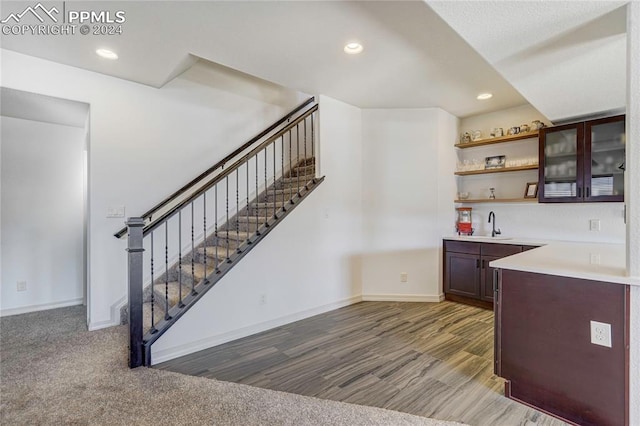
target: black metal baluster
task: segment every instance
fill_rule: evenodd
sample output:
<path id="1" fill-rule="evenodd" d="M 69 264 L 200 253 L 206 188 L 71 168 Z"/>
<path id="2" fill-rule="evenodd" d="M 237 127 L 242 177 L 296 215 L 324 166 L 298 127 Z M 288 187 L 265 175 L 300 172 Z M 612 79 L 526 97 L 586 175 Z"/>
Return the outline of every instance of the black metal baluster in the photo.
<path id="1" fill-rule="evenodd" d="M 285 176 L 284 167 L 284 133 L 281 137 L 281 180 L 282 182 Z M 285 194 L 284 187 L 283 185 L 282 192 L 282 206 L 283 210 L 286 210 Z"/>
<path id="2" fill-rule="evenodd" d="M 155 295 L 153 290 L 154 282 L 154 231 L 152 231 L 150 235 L 150 245 L 151 243 L 150 257 L 151 265 L 150 263 L 151 271 L 151 289 L 152 287 L 151 296 L 151 326 L 150 331 L 152 335 L 158 331 L 155 327 Z"/>
<path id="3" fill-rule="evenodd" d="M 310 117 L 311 125 L 311 154 L 314 159 L 314 166 L 317 165 L 317 160 L 315 159 L 314 144 L 315 140 L 314 125 L 314 113 L 312 113 Z M 315 178 L 317 171 L 315 171 L 315 166 L 314 169 L 314 177 L 313 182 L 315 183 L 316 182 Z"/>
<path id="4" fill-rule="evenodd" d="M 228 174 L 225 178 L 226 186 L 226 224 L 225 228 L 227 229 L 223 232 L 225 232 L 226 252 L 226 259 L 227 263 L 231 263 L 229 249 L 229 241 L 230 243 L 229 236 L 229 191 Z"/>
<path id="5" fill-rule="evenodd" d="M 237 244 L 236 251 L 237 253 L 241 253 L 240 246 L 240 238 L 239 221 L 238 221 L 240 213 L 239 206 L 239 168 L 240 167 L 236 168 L 236 239 Z"/>
<path id="6" fill-rule="evenodd" d="M 292 187 L 293 179 L 292 158 L 292 149 L 291 130 L 288 131 L 289 141 L 289 171 L 288 175 L 289 175 L 288 189 L 289 199 L 290 204 L 294 204 L 293 200 L 292 199 Z"/>
<path id="7" fill-rule="evenodd" d="M 297 191 L 298 197 L 300 194 L 300 150 L 299 143 L 300 139 L 299 130 L 299 124 L 296 124 L 296 157 L 296 161 L 297 167 L 296 171 L 297 179 Z"/>
<path id="8" fill-rule="evenodd" d="M 258 205 L 257 204 L 259 200 L 258 191 L 259 190 L 258 186 L 258 182 L 259 168 L 258 160 L 259 158 L 257 153 L 255 156 L 256 171 L 255 176 L 255 188 L 256 188 L 254 201 L 254 205 Z M 260 228 L 258 209 L 254 207 L 255 211 L 256 225 L 257 226 L 256 235 L 261 235 Z"/>
<path id="9" fill-rule="evenodd" d="M 191 293 L 194 295 L 198 294 L 195 290 L 195 256 L 194 233 L 194 205 L 192 201 L 191 204 L 191 259 L 191 271 L 192 279 L 191 288 L 192 286 Z"/>
<path id="10" fill-rule="evenodd" d="M 277 219 L 277 208 L 276 187 L 276 144 L 275 140 L 272 144 L 273 148 L 273 205 L 274 205 L 273 209 L 273 213 L 274 219 Z"/>
<path id="11" fill-rule="evenodd" d="M 214 205 L 215 210 L 214 219 L 214 225 L 215 247 L 214 259 L 215 269 L 216 273 L 220 273 L 219 267 L 218 246 L 219 248 L 218 227 L 218 184 L 216 183 L 214 187 L 215 202 Z"/>
<path id="12" fill-rule="evenodd" d="M 168 266 L 168 219 L 165 223 L 165 320 L 168 320 L 170 317 L 168 312 L 169 310 L 168 287 L 168 279 L 169 275 Z"/>
<path id="13" fill-rule="evenodd" d="M 245 207 L 246 213 L 245 211 L 246 217 L 246 229 L 248 234 L 250 234 L 249 229 L 250 229 L 249 210 L 249 159 L 247 159 L 247 161 L 245 165 L 246 167 L 246 202 Z M 246 243 L 251 244 L 251 242 L 250 237 Z"/>
<path id="14" fill-rule="evenodd" d="M 182 240 L 182 221 L 181 217 L 182 213 L 182 210 L 179 210 L 178 215 L 179 224 L 178 229 L 178 241 L 179 239 L 178 246 L 179 253 L 178 260 L 179 258 L 178 271 L 179 293 L 179 297 L 178 308 L 182 308 L 185 306 L 182 300 L 182 244 L 181 246 Z"/>
<path id="15" fill-rule="evenodd" d="M 307 120 L 305 116 L 305 118 L 303 121 L 304 141 L 304 154 L 305 160 L 304 158 L 305 170 L 306 171 L 308 166 L 307 164 L 308 160 L 307 153 L 307 128 L 306 124 Z M 305 183 L 305 189 L 308 189 L 308 187 Z"/>
<path id="16" fill-rule="evenodd" d="M 207 266 L 207 258 L 208 260 L 207 251 L 207 232 L 206 219 L 207 215 L 206 202 L 207 204 L 206 197 L 206 190 L 203 194 L 203 224 L 204 240 L 203 238 L 204 244 L 203 243 L 204 251 L 204 262 L 203 260 L 204 268 L 204 283 L 206 286 L 209 282 L 207 277 L 208 273 Z"/>
<path id="17" fill-rule="evenodd" d="M 270 226 L 268 220 L 267 199 L 268 201 L 267 179 L 267 167 L 268 163 L 267 154 L 267 147 L 265 147 L 264 152 L 264 178 L 265 192 L 264 205 L 264 209 L 265 217 L 264 215 L 265 222 L 265 226 L 268 227 Z"/>

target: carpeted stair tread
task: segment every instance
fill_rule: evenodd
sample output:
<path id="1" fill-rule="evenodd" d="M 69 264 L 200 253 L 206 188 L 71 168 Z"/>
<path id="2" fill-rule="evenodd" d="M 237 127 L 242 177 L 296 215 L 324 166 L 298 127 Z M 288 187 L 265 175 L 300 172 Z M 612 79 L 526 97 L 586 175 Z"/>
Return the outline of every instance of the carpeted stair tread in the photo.
<path id="1" fill-rule="evenodd" d="M 281 182 L 285 184 L 292 183 L 299 183 L 297 182 L 303 183 L 307 182 L 315 178 L 315 174 L 310 174 L 306 175 L 302 175 L 293 177 L 286 177 L 281 179 Z"/>
<path id="2" fill-rule="evenodd" d="M 214 264 L 207 264 L 206 269 L 206 275 L 205 272 L 205 265 L 202 263 L 194 263 L 193 266 L 189 263 L 190 264 L 182 264 L 182 270 L 183 276 L 190 278 L 192 277 L 192 273 L 195 278 L 196 284 L 207 276 L 214 272 L 215 268 Z"/>
<path id="3" fill-rule="evenodd" d="M 262 224 L 266 221 L 264 216 L 262 217 L 258 216 L 257 218 L 254 214 L 249 216 L 239 216 L 235 219 L 239 222 L 243 223 Z"/>
<path id="4" fill-rule="evenodd" d="M 295 170 L 313 170 L 315 169 L 315 165 L 313 164 L 309 164 L 311 165 L 299 165 L 292 168 Z"/>
<path id="5" fill-rule="evenodd" d="M 279 208 L 283 206 L 286 202 L 284 204 L 281 199 L 280 201 L 272 202 L 264 202 L 252 203 L 252 207 L 258 209 L 262 209 L 269 208 L 273 209 L 274 207 Z"/>
<path id="6" fill-rule="evenodd" d="M 143 333 L 147 333 L 150 328 L 152 324 L 152 315 L 151 308 L 152 302 L 143 302 Z M 158 324 L 164 317 L 165 312 L 160 301 L 159 300 L 155 300 L 153 316 L 154 320 L 154 324 Z"/>
<path id="7" fill-rule="evenodd" d="M 247 239 L 254 234 L 249 232 L 244 231 L 228 230 L 219 230 L 217 233 L 217 238 L 222 239 L 235 241 L 238 240 L 241 242 Z"/>
<path id="8" fill-rule="evenodd" d="M 154 285 L 156 303 L 161 303 L 164 307 L 165 300 L 165 296 L 168 289 L 168 299 L 170 308 L 176 305 L 180 299 L 180 293 L 182 294 L 182 299 L 189 295 L 191 291 L 191 285 L 187 284 L 183 282 L 182 287 L 178 281 L 172 281 L 167 283 L 158 283 Z M 180 292 L 180 287 L 182 288 L 182 291 Z"/>
<path id="9" fill-rule="evenodd" d="M 205 247 L 199 247 L 196 251 L 203 256 L 209 257 L 213 259 L 217 256 L 220 261 L 221 261 L 227 258 L 227 247 L 221 246 L 207 246 L 205 250 Z M 234 250 L 228 249 L 232 252 Z M 217 247 L 217 252 L 215 251 Z"/>
<path id="10" fill-rule="evenodd" d="M 271 188 L 265 193 L 269 196 L 273 195 L 274 193 L 277 195 L 290 195 L 288 194 L 294 195 L 305 188 L 303 184 L 303 186 L 292 186 L 287 188 L 275 189 Z"/>
<path id="11" fill-rule="evenodd" d="M 304 175 L 310 175 L 315 174 L 315 166 L 311 165 L 309 166 L 302 166 L 296 167 L 292 169 L 290 174 L 291 176 Z"/>

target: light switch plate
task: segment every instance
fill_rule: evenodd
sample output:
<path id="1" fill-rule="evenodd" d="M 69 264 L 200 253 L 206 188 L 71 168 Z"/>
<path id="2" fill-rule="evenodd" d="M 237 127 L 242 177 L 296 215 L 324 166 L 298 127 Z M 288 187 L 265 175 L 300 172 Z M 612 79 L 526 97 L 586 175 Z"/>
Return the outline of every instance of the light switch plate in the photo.
<path id="1" fill-rule="evenodd" d="M 593 231 L 600 231 L 601 229 L 601 224 L 599 219 L 591 219 L 590 222 L 590 230 Z"/>
<path id="2" fill-rule="evenodd" d="M 125 216 L 125 206 L 115 206 L 113 207 L 109 207 L 107 210 L 107 218 L 124 218 Z"/>

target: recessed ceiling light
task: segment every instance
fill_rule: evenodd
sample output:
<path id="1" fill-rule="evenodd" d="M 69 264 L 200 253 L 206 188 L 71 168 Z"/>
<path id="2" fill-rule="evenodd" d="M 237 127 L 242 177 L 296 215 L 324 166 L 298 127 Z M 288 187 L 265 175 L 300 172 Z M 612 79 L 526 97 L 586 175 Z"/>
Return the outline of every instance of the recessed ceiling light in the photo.
<path id="1" fill-rule="evenodd" d="M 344 52 L 348 54 L 358 54 L 362 52 L 363 51 L 363 47 L 360 43 L 356 42 L 349 42 L 351 43 L 346 44 L 344 48 Z"/>
<path id="2" fill-rule="evenodd" d="M 112 60 L 118 59 L 118 55 L 114 52 L 108 49 L 101 48 L 96 50 L 96 54 L 104 58 Z"/>
<path id="3" fill-rule="evenodd" d="M 493 97 L 493 94 L 489 93 L 482 93 L 477 96 L 478 101 L 479 100 L 487 100 Z"/>

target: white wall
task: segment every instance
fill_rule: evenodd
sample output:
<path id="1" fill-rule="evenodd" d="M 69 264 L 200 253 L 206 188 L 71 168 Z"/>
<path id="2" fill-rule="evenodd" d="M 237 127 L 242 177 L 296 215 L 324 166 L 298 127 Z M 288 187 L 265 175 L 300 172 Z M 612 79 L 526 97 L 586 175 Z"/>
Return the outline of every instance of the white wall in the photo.
<path id="1" fill-rule="evenodd" d="M 1 226 L 2 238 L 1 315 L 64 306 L 82 303 L 84 282 L 83 271 L 83 211 L 84 197 L 83 154 L 85 131 L 80 128 L 6 117 L 2 117 L 0 148 L 2 152 L 1 182 L 2 212 Z M 27 291 L 17 292 L 17 281 L 26 281 Z"/>
<path id="2" fill-rule="evenodd" d="M 481 130 L 483 138 L 489 137 L 492 129 L 502 127 L 506 136 L 508 128 L 525 124 L 530 125 L 533 120 L 540 120 L 548 126 L 551 125 L 550 121 L 541 113 L 528 103 L 520 106 L 468 117 L 461 119 L 460 126 L 460 133 L 469 132 L 476 130 Z"/>
<path id="3" fill-rule="evenodd" d="M 359 255 L 362 247 L 361 193 L 362 181 L 362 160 L 361 113 L 359 109 L 321 95 L 319 125 L 321 174 L 326 176 L 325 181 L 246 257 L 232 270 L 152 346 L 152 362 L 156 363 L 326 311 L 359 301 L 362 290 Z M 267 304 L 260 305 L 260 297 L 266 295 Z"/>
<path id="4" fill-rule="evenodd" d="M 443 138 L 453 137 L 456 131 L 456 121 L 454 117 L 437 108 L 423 109 L 377 109 L 363 110 L 363 196 L 364 248 L 362 260 L 363 276 L 363 299 L 371 300 L 439 301 L 442 293 L 439 281 L 441 238 L 442 234 L 441 203 L 445 203 L 450 210 L 453 204 L 453 192 L 441 189 L 452 186 L 445 183 L 452 181 L 454 161 L 449 164 L 448 147 L 441 147 Z M 406 283 L 401 282 L 400 275 L 404 272 L 409 275 Z M 441 172 L 445 178 L 444 182 L 439 181 Z"/>
<path id="5" fill-rule="evenodd" d="M 90 201 L 88 242 L 89 260 L 89 327 L 94 329 L 119 323 L 119 313 L 115 308 L 126 294 L 126 268 L 125 241 L 116 239 L 111 235 L 123 225 L 123 219 L 106 219 L 107 207 L 125 205 L 127 217 L 140 214 L 266 127 L 299 102 L 298 94 L 284 90 L 276 106 L 260 98 L 260 91 L 253 97 L 238 95 L 216 86 L 216 81 L 202 84 L 188 74 L 177 78 L 161 89 L 154 88 L 8 51 L 2 50 L 1 85 L 5 87 L 90 103 L 89 196 Z"/>
<path id="6" fill-rule="evenodd" d="M 456 152 L 450 147 L 451 141 L 455 141 L 460 130 L 460 122 L 458 118 L 442 110 L 438 110 L 438 133 L 437 140 L 439 145 L 438 150 L 438 169 L 437 173 L 438 185 L 438 195 L 437 199 L 438 205 L 438 226 L 440 233 L 440 247 L 438 263 L 439 270 L 438 279 L 440 293 L 443 293 L 442 285 L 443 281 L 443 250 L 441 238 L 445 236 L 449 236 L 455 227 L 455 210 L 452 206 L 457 196 L 457 188 L 455 174 Z"/>

